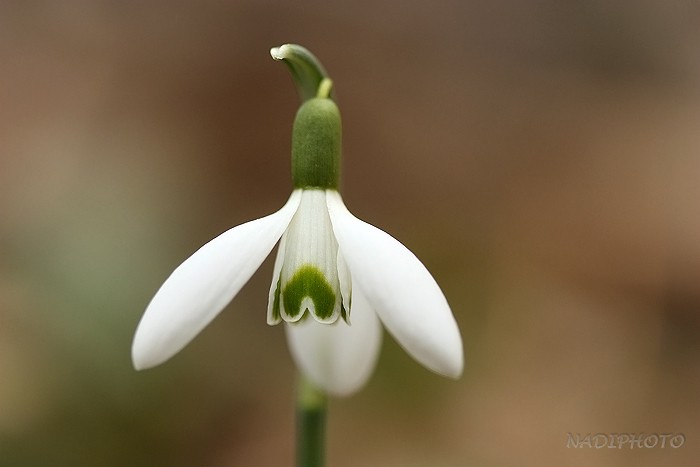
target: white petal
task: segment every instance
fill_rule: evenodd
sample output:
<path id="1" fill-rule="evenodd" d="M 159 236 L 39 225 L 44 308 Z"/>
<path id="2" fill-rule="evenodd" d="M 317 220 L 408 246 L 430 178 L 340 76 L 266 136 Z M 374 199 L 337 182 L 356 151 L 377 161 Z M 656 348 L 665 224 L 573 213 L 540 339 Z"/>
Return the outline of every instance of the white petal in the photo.
<path id="1" fill-rule="evenodd" d="M 307 310 L 314 319 L 327 324 L 335 322 L 341 314 L 342 301 L 338 276 L 337 257 L 338 246 L 335 239 L 327 208 L 325 191 L 318 189 L 307 189 L 302 191 L 300 204 L 284 235 L 285 250 L 280 272 L 281 290 L 279 308 L 282 319 L 288 322 L 295 322 L 302 318 Z M 320 288 L 309 287 L 309 281 L 318 284 Z M 317 294 L 307 296 L 315 289 Z"/>
<path id="2" fill-rule="evenodd" d="M 276 317 L 273 310 L 275 297 L 279 285 L 281 287 L 280 275 L 284 260 L 286 248 L 286 232 L 282 236 L 279 245 L 274 265 L 271 285 L 268 298 L 267 321 L 268 325 L 275 325 L 282 321 L 278 313 Z"/>
<path id="3" fill-rule="evenodd" d="M 299 204 L 300 192 L 296 189 L 282 209 L 268 216 L 242 224 L 223 233 L 202 247 L 178 267 L 163 284 L 149 304 L 137 328 L 132 347 L 132 359 L 136 369 L 150 368 L 163 362 L 179 351 L 207 325 L 233 298 L 259 267 L 284 232 Z"/>
<path id="4" fill-rule="evenodd" d="M 341 251 L 339 248 L 337 256 L 337 262 L 338 276 L 342 300 L 342 304 L 346 311 L 346 321 L 350 324 L 350 319 L 352 296 L 352 285 L 351 276 Z"/>
<path id="5" fill-rule="evenodd" d="M 426 367 L 442 375 L 454 378 L 460 377 L 463 367 L 463 354 L 461 338 L 458 327 L 447 302 L 438 285 L 422 263 L 404 246 L 388 234 L 354 217 L 347 209 L 337 191 L 327 190 L 327 201 L 334 232 L 352 277 L 354 291 L 359 287 L 388 330 L 410 355 Z"/>
<path id="6" fill-rule="evenodd" d="M 285 324 L 285 328 L 291 353 L 299 369 L 317 386 L 332 394 L 339 396 L 347 396 L 360 389 L 365 383 L 375 367 L 381 344 L 382 335 L 380 322 L 363 296 L 356 290 L 353 295 L 352 322 L 350 326 L 341 319 L 332 324 L 319 323 L 309 316 L 301 322 Z"/>

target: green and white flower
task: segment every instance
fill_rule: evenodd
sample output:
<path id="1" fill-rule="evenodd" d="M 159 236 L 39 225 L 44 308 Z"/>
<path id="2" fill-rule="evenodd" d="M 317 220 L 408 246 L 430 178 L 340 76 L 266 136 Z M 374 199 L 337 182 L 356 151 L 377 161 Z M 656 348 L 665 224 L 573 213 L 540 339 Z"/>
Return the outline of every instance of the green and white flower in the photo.
<path id="1" fill-rule="evenodd" d="M 138 369 L 150 368 L 169 359 L 188 343 L 228 305 L 279 242 L 268 303 L 267 320 L 269 324 L 283 323 L 294 360 L 306 377 L 320 388 L 335 395 L 350 395 L 366 382 L 375 366 L 381 345 L 382 331 L 380 322 L 410 355 L 430 370 L 451 378 L 460 377 L 463 365 L 462 343 L 459 330 L 445 297 L 425 266 L 401 243 L 383 231 L 358 219 L 347 210 L 338 191 L 340 148 L 340 114 L 330 97 L 329 81 L 320 86 L 318 96 L 308 99 L 299 110 L 294 124 L 292 158 L 294 189 L 287 203 L 277 212 L 230 229 L 203 246 L 175 270 L 154 296 L 138 326 L 132 348 L 133 365 Z"/>

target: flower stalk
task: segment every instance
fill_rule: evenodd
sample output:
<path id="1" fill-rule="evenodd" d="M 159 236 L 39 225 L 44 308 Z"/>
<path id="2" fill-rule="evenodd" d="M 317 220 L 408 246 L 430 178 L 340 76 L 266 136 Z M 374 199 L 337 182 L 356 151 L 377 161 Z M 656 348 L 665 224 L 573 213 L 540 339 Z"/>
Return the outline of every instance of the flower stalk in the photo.
<path id="1" fill-rule="evenodd" d="M 325 434 L 327 399 L 325 392 L 320 390 L 304 377 L 300 376 L 298 381 L 297 396 L 297 467 L 323 467 L 325 463 Z"/>

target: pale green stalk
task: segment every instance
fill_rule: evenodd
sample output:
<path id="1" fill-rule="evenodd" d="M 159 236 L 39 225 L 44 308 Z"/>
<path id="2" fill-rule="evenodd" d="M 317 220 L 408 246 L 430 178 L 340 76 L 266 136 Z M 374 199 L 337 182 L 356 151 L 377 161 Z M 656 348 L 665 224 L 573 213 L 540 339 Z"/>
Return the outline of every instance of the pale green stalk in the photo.
<path id="1" fill-rule="evenodd" d="M 325 435 L 327 399 L 325 393 L 317 388 L 301 375 L 298 380 L 297 399 L 297 467 L 325 467 L 325 446 L 326 442 Z"/>

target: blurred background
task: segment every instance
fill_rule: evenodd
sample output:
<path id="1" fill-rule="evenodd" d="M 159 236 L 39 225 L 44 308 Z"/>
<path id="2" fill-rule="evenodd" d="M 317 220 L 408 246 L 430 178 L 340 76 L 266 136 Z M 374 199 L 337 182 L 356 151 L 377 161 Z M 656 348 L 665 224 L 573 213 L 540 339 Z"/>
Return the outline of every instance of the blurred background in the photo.
<path id="1" fill-rule="evenodd" d="M 137 374 L 130 364 L 131 337 L 147 303 L 168 274 L 193 251 L 226 228 L 277 210 L 291 191 L 289 155 L 291 127 L 298 100 L 286 67 L 270 59 L 269 48 L 289 41 L 305 45 L 322 60 L 334 80 L 344 120 L 343 194 L 353 213 L 395 235 L 421 258 L 442 286 L 462 330 L 467 368 L 458 383 L 435 376 L 410 359 L 387 334 L 376 374 L 358 395 L 330 402 L 329 466 L 692 466 L 700 456 L 700 7 L 693 1 L 357 1 L 206 1 L 194 2 L 0 2 L 0 467 L 87 466 L 292 466 L 294 370 L 281 327 L 266 326 L 265 309 L 273 261 L 268 260 L 231 305 L 191 345 L 163 366 Z M 679 449 L 567 449 L 567 433 L 685 433 L 686 443 Z"/>

